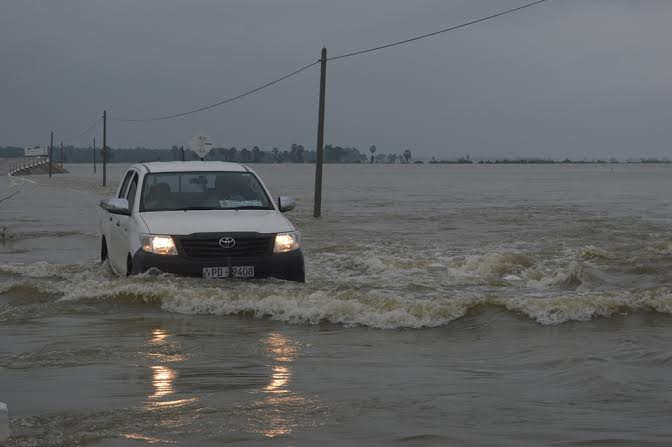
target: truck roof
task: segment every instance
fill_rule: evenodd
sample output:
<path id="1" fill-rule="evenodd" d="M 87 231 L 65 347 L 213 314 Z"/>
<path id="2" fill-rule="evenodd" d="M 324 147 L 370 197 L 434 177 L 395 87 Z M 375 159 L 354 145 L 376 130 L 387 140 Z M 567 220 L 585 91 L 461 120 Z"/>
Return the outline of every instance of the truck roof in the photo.
<path id="1" fill-rule="evenodd" d="M 151 173 L 174 172 L 203 172 L 210 171 L 246 172 L 250 170 L 243 165 L 236 163 L 217 161 L 173 161 L 169 162 L 156 162 L 140 163 L 136 166 L 141 166 L 147 169 L 147 171 Z"/>

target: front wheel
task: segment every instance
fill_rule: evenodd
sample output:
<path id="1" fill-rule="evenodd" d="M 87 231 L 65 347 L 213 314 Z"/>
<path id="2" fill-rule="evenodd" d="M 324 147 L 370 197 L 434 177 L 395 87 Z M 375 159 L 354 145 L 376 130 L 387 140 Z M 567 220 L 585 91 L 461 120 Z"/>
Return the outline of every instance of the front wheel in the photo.
<path id="1" fill-rule="evenodd" d="M 108 252 L 106 240 L 104 236 L 101 239 L 101 244 L 100 259 L 101 263 L 107 260 L 108 258 Z"/>

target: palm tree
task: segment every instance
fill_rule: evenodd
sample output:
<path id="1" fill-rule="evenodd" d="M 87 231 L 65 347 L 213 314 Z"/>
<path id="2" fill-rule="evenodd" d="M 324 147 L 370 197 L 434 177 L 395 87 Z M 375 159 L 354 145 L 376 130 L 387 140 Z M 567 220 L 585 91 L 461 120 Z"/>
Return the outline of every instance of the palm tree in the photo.
<path id="1" fill-rule="evenodd" d="M 374 163 L 374 155 L 376 151 L 376 147 L 375 145 L 371 145 L 369 149 L 369 150 L 371 153 L 371 163 Z"/>
<path id="2" fill-rule="evenodd" d="M 405 157 L 406 163 L 410 163 L 409 162 L 411 158 L 411 151 L 408 149 L 404 151 L 403 155 L 404 159 Z"/>

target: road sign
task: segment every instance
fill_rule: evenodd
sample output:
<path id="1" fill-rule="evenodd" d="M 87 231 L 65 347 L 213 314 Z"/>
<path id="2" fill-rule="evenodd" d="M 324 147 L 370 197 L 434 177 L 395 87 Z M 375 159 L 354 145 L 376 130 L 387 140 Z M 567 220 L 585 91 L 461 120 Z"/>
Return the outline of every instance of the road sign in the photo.
<path id="1" fill-rule="evenodd" d="M 208 137 L 200 135 L 193 138 L 190 143 L 190 147 L 193 152 L 201 159 L 205 157 L 214 147 L 214 143 L 212 143 Z"/>

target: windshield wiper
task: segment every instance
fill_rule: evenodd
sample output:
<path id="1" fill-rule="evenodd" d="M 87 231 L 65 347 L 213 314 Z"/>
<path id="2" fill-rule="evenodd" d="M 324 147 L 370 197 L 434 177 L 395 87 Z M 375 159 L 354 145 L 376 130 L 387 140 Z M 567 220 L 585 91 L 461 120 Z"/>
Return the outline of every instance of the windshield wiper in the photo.
<path id="1" fill-rule="evenodd" d="M 223 208 L 221 209 L 228 210 L 268 210 L 272 208 L 261 206 L 240 206 L 238 207 L 229 207 Z"/>
<path id="2" fill-rule="evenodd" d="M 206 210 L 268 210 L 272 208 L 262 206 L 258 206 L 254 205 L 254 206 L 227 207 L 222 208 L 218 207 L 194 206 L 185 207 L 179 209 L 185 212 L 189 211 Z"/>
<path id="3" fill-rule="evenodd" d="M 188 207 L 180 208 L 185 212 L 189 211 L 202 210 L 217 210 L 221 208 L 210 207 L 200 206 L 190 206 Z"/>

